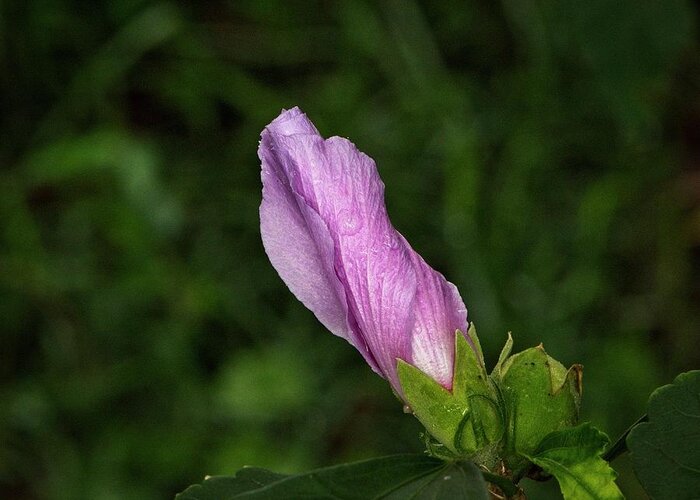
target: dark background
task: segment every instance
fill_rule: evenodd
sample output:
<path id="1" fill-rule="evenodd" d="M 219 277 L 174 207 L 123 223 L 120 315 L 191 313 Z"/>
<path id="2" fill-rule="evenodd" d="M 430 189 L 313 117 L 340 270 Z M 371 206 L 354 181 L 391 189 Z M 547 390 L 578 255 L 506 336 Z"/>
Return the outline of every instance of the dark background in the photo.
<path id="1" fill-rule="evenodd" d="M 583 416 L 615 437 L 642 413 L 649 392 L 681 371 L 700 367 L 697 334 L 700 330 L 700 66 L 697 4 L 681 1 L 366 1 L 92 2 L 37 0 L 2 2 L 0 14 L 0 497 L 24 499 L 165 499 L 206 475 L 231 473 L 247 463 L 287 472 L 383 454 L 420 450 L 419 427 L 352 347 L 329 333 L 290 294 L 267 261 L 259 237 L 260 180 L 256 151 L 260 130 L 284 108 L 299 105 L 326 135 L 347 136 L 378 162 L 393 222 L 430 264 L 457 284 L 474 320 L 491 367 L 510 329 L 520 350 L 543 341 L 550 354 L 566 364 L 585 364 Z M 632 498 L 640 498 L 626 459 L 618 460 L 621 487 Z"/>

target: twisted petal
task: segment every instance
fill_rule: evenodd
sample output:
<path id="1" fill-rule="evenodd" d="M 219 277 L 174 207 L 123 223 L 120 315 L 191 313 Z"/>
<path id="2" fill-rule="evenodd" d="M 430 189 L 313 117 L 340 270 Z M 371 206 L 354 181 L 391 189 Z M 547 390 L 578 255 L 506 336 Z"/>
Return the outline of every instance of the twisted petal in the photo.
<path id="1" fill-rule="evenodd" d="M 466 331 L 466 310 L 455 287 L 427 265 L 390 223 L 384 201 L 384 187 L 373 161 L 346 139 L 335 137 L 324 140 L 310 121 L 298 108 L 284 112 L 263 131 L 259 152 L 262 163 L 263 201 L 260 208 L 262 240 L 271 262 L 290 289 L 331 332 L 346 339 L 360 351 L 372 368 L 391 382 L 396 391 L 401 393 L 395 367 L 397 357 L 413 363 L 446 387 L 451 387 L 455 329 Z"/>
<path id="2" fill-rule="evenodd" d="M 445 279 L 443 275 L 431 269 L 418 254 L 413 251 L 413 262 L 418 278 L 418 283 L 415 304 L 415 319 L 411 333 L 413 358 L 412 363 L 448 389 L 452 386 L 454 355 L 454 334 L 456 330 L 467 332 L 467 311 L 456 287 Z M 471 345 L 471 340 L 467 338 Z"/>

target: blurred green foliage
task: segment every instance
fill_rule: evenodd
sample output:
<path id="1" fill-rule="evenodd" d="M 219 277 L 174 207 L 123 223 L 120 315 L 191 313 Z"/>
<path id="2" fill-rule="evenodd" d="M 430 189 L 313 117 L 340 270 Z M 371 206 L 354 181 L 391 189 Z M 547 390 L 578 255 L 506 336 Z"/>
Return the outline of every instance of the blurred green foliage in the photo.
<path id="1" fill-rule="evenodd" d="M 267 261 L 258 233 L 259 171 L 256 149 L 260 130 L 284 107 L 301 106 L 325 135 L 345 135 L 378 161 L 393 222 L 423 256 L 459 286 L 492 366 L 509 329 L 514 332 L 517 351 L 541 342 L 564 364 L 585 364 L 584 416 L 614 436 L 640 415 L 651 389 L 700 364 L 696 338 L 700 328 L 700 57 L 697 6 L 684 1 L 446 1 L 370 0 L 173 2 L 36 0 L 0 3 L 0 490 L 4 498 L 165 498 L 208 474 L 230 473 L 249 463 L 287 473 L 339 461 L 420 449 L 417 424 L 350 346 L 326 332 L 290 294 Z M 622 489 L 637 499 L 626 459 L 620 459 Z"/>

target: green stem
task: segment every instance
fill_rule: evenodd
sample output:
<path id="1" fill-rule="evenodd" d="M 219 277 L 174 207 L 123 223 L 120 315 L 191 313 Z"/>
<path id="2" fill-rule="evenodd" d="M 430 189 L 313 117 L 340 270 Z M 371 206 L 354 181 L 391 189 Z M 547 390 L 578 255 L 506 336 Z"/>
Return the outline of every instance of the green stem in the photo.
<path id="1" fill-rule="evenodd" d="M 628 428 L 607 451 L 603 454 L 602 458 L 608 462 L 610 462 L 628 450 L 627 448 L 626 439 L 631 430 L 639 424 L 648 420 L 648 415 L 646 414 L 641 417 Z"/>
<path id="2" fill-rule="evenodd" d="M 519 490 L 517 486 L 505 477 L 494 474 L 486 471 L 482 471 L 482 474 L 485 480 L 499 487 L 507 497 L 512 497 L 516 495 Z"/>

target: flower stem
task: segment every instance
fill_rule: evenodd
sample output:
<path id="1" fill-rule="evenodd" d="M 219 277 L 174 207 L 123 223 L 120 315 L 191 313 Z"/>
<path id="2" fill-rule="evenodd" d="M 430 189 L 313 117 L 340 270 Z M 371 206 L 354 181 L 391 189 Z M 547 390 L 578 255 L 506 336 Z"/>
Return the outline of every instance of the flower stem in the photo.
<path id="1" fill-rule="evenodd" d="M 508 479 L 502 476 L 485 471 L 482 471 L 482 474 L 485 480 L 497 486 L 506 496 L 506 498 L 510 498 L 514 497 L 519 498 L 526 498 L 523 496 L 517 497 L 518 493 L 522 494 L 522 490 Z"/>
<path id="2" fill-rule="evenodd" d="M 639 424 L 648 420 L 648 415 L 645 414 L 641 417 L 628 428 L 607 451 L 603 454 L 602 458 L 608 462 L 610 462 L 616 458 L 620 455 L 627 451 L 626 438 L 632 429 Z"/>

